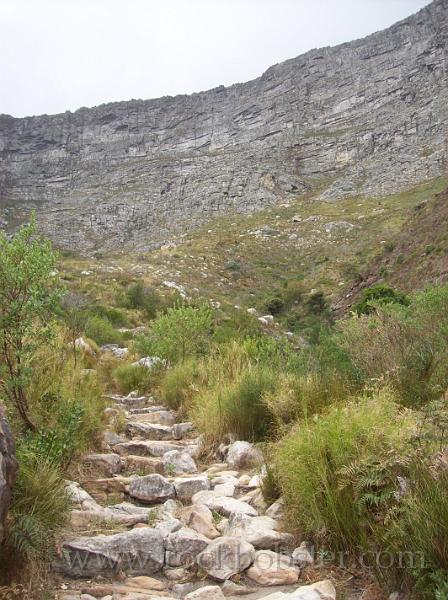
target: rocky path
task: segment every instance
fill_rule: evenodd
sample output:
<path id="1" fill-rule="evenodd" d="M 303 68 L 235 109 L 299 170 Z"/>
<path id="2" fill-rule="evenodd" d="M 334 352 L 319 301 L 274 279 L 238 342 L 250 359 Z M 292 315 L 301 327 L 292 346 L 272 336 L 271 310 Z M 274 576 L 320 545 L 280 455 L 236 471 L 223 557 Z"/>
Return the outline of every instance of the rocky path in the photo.
<path id="1" fill-rule="evenodd" d="M 103 453 L 87 456 L 80 470 L 79 482 L 69 482 L 67 489 L 74 503 L 70 531 L 60 545 L 58 558 L 53 567 L 57 584 L 54 597 L 60 600 L 131 600 L 183 598 L 187 600 L 214 600 L 243 596 L 276 600 L 335 600 L 336 592 L 331 580 L 312 583 L 313 558 L 304 544 L 295 550 L 292 537 L 281 530 L 282 516 L 282 500 L 266 507 L 260 489 L 261 455 L 249 442 L 237 441 L 221 449 L 220 463 L 199 466 L 200 442 L 191 423 L 177 422 L 176 415 L 153 399 L 132 394 L 125 397 L 110 396 L 111 406 L 106 411 L 112 425 L 124 411 L 125 419 L 124 434 L 115 434 L 113 427 L 104 434 Z"/>

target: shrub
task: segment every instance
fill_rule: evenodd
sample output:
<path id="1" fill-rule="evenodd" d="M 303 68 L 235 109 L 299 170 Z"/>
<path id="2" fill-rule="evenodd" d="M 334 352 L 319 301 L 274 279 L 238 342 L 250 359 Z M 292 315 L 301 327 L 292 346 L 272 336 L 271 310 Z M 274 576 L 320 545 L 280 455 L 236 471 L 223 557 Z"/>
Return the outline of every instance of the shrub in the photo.
<path id="1" fill-rule="evenodd" d="M 365 314 L 369 314 L 374 311 L 378 303 L 385 304 L 399 304 L 404 306 L 408 306 L 410 302 L 408 298 L 405 294 L 386 285 L 382 284 L 378 284 L 362 290 L 361 298 L 359 302 L 355 304 L 353 308 L 358 315 Z"/>
<path id="2" fill-rule="evenodd" d="M 113 380 L 120 393 L 127 394 L 133 391 L 137 391 L 142 394 L 147 393 L 150 389 L 151 384 L 154 380 L 154 375 L 151 370 L 141 365 L 122 364 L 113 371 Z"/>
<path id="3" fill-rule="evenodd" d="M 264 301 L 263 306 L 263 311 L 275 316 L 281 313 L 285 308 L 285 303 L 283 299 L 279 296 L 271 296 Z"/>
<path id="4" fill-rule="evenodd" d="M 378 307 L 376 314 L 353 318 L 341 323 L 339 327 L 341 334 L 339 342 L 349 355 L 361 379 L 385 381 L 393 387 L 400 401 L 407 406 L 419 406 L 437 398 L 448 388 L 448 348 L 446 342 L 448 331 L 448 286 L 430 289 L 414 296 L 409 307 L 394 304 Z"/>
<path id="5" fill-rule="evenodd" d="M 38 236 L 34 217 L 29 225 L 22 226 L 11 241 L 0 231 L 0 390 L 9 403 L 17 412 L 26 428 L 35 430 L 36 426 L 31 419 L 29 412 L 30 408 L 26 388 L 31 376 L 29 361 L 35 349 L 51 335 L 52 314 L 60 294 L 51 281 L 53 271 L 55 267 L 56 256 L 52 251 L 50 242 Z"/>
<path id="6" fill-rule="evenodd" d="M 333 406 L 323 415 L 315 419 L 302 421 L 296 429 L 278 443 L 275 460 L 280 483 L 284 494 L 292 524 L 304 534 L 316 537 L 321 533 L 333 548 L 357 550 L 368 547 L 368 540 L 393 498 L 397 485 L 396 475 L 400 468 L 400 457 L 405 454 L 405 448 L 411 433 L 412 418 L 397 406 L 388 393 L 382 392 L 370 399 L 364 398 L 343 406 Z"/>
<path id="7" fill-rule="evenodd" d="M 158 311 L 161 307 L 162 302 L 160 296 L 154 289 L 146 288 L 142 282 L 136 282 L 129 287 L 126 292 L 126 306 L 144 311 L 147 317 L 151 319 L 156 317 Z"/>
<path id="8" fill-rule="evenodd" d="M 110 344 L 108 343 L 120 344 L 123 340 L 121 333 L 115 329 L 111 322 L 107 318 L 99 316 L 91 316 L 86 323 L 85 332 L 87 337 L 92 339 L 99 345 Z"/>
<path id="9" fill-rule="evenodd" d="M 138 336 L 135 343 L 135 348 L 141 355 L 150 356 L 157 356 L 167 360 L 173 364 L 184 361 L 188 357 L 196 357 L 204 354 L 209 346 L 213 321 L 211 309 L 205 303 L 197 307 L 186 305 L 181 305 L 168 309 L 166 314 L 160 315 L 152 324 L 150 334 Z"/>

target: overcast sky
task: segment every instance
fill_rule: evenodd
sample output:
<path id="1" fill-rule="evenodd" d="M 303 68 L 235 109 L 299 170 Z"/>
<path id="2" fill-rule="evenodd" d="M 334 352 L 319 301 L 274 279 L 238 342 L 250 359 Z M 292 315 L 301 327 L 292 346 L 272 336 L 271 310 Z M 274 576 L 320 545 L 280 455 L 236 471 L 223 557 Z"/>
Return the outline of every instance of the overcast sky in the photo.
<path id="1" fill-rule="evenodd" d="M 386 27 L 428 5 L 430 0 L 0 0 L 0 112 L 20 116 L 46 113 L 50 114 L 113 101 L 188 93 L 248 80 L 259 76 L 271 65 L 314 48 L 336 44 L 363 36 Z"/>

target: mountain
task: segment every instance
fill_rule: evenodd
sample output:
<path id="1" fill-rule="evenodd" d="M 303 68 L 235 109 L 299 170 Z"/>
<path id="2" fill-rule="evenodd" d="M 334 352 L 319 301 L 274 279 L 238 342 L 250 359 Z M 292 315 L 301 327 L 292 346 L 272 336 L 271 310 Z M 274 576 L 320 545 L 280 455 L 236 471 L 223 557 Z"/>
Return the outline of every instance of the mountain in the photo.
<path id="1" fill-rule="evenodd" d="M 95 250 L 150 249 L 217 215 L 236 212 L 247 213 L 318 191 L 319 200 L 333 201 L 350 196 L 381 197 L 444 174 L 448 153 L 447 131 L 448 127 L 448 0 L 435 0 L 427 8 L 384 31 L 336 47 L 316 50 L 274 66 L 256 80 L 191 95 L 113 103 L 57 115 L 16 118 L 0 115 L 0 217 L 13 226 L 35 207 L 41 228 L 61 246 L 89 253 Z"/>

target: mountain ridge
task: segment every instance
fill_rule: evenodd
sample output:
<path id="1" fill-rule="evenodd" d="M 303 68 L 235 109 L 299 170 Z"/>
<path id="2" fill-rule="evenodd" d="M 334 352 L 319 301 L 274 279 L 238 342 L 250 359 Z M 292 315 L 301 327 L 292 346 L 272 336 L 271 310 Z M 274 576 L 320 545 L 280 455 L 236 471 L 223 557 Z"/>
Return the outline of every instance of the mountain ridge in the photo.
<path id="1" fill-rule="evenodd" d="M 218 214 L 237 212 L 247 213 L 321 189 L 323 198 L 330 201 L 351 196 L 382 196 L 443 173 L 447 160 L 448 85 L 446 80 L 448 23 L 448 0 L 437 0 L 417 13 L 384 30 L 358 40 L 309 52 L 270 67 L 262 76 L 251 81 L 188 95 L 110 103 L 74 112 L 19 118 L 0 115 L 0 205 L 9 224 L 21 220 L 30 209 L 35 207 L 42 230 L 63 247 L 81 248 L 86 252 L 124 247 L 151 249 Z"/>

